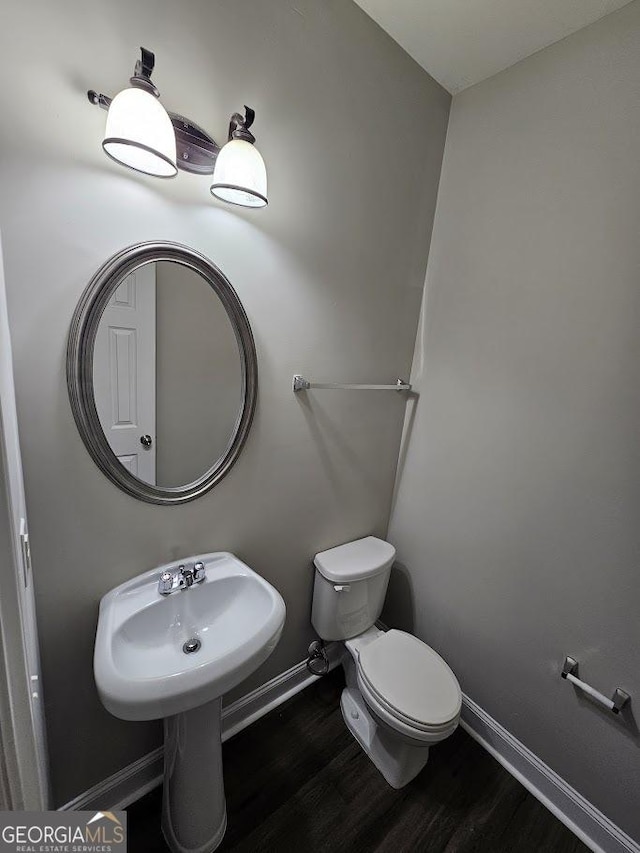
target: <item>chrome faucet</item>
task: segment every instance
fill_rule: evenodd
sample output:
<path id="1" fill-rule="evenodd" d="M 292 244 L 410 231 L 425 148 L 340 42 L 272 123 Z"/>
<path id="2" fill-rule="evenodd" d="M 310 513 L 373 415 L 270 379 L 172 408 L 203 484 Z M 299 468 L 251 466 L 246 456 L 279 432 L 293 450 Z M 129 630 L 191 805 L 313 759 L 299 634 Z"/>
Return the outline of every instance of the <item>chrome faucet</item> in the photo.
<path id="1" fill-rule="evenodd" d="M 198 561 L 191 568 L 187 568 L 183 565 L 179 565 L 176 571 L 164 571 L 159 578 L 158 589 L 159 594 L 166 596 L 178 590 L 185 590 L 198 583 L 204 581 L 206 575 L 204 562 Z"/>

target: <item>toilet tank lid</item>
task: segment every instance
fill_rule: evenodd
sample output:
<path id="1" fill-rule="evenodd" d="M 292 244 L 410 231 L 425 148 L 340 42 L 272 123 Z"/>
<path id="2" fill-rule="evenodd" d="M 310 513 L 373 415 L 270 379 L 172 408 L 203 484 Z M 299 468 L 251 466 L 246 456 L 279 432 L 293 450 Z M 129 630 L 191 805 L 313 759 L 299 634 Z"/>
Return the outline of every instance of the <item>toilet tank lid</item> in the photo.
<path id="1" fill-rule="evenodd" d="M 390 567 L 395 557 L 395 548 L 389 542 L 370 536 L 359 540 L 347 543 L 319 553 L 314 557 L 314 565 L 327 580 L 340 583 L 365 579 L 374 576 Z"/>

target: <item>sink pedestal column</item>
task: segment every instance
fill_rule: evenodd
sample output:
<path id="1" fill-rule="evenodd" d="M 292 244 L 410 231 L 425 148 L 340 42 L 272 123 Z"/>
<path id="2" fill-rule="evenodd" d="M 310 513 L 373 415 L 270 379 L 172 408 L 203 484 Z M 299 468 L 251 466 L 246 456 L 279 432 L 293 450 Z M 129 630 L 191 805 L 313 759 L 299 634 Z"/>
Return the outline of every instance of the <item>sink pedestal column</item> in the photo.
<path id="1" fill-rule="evenodd" d="M 210 853 L 220 845 L 226 829 L 226 807 L 224 793 L 221 748 L 221 697 L 197 708 L 165 719 L 164 724 L 164 781 L 162 827 L 165 838 L 173 853 Z"/>

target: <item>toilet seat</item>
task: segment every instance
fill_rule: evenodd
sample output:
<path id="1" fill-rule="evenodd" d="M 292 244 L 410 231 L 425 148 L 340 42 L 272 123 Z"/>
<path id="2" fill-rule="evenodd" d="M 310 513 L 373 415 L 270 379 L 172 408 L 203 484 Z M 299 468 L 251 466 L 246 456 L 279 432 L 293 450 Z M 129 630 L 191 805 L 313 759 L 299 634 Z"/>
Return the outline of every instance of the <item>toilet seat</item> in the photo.
<path id="1" fill-rule="evenodd" d="M 442 658 L 430 647 L 412 635 L 393 629 L 358 650 L 357 672 L 359 686 L 365 699 L 375 713 L 395 729 L 411 737 L 428 741 L 446 736 L 456 727 L 461 709 L 461 691 L 454 674 Z"/>

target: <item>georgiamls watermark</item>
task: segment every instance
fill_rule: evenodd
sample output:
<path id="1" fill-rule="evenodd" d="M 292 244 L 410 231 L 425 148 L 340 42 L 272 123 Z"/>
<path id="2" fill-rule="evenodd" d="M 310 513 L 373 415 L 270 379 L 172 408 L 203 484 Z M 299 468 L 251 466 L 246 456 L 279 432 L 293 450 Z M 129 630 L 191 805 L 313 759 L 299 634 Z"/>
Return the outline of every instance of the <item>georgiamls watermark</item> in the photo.
<path id="1" fill-rule="evenodd" d="M 15 812 L 0 812 L 0 853 L 127 853 L 126 812 L 99 811 L 95 812 L 79 811 Z"/>

